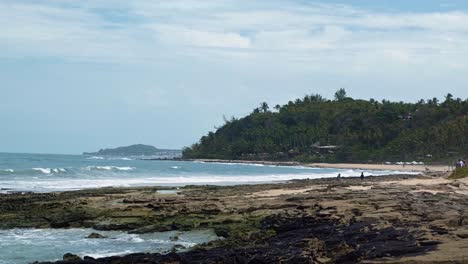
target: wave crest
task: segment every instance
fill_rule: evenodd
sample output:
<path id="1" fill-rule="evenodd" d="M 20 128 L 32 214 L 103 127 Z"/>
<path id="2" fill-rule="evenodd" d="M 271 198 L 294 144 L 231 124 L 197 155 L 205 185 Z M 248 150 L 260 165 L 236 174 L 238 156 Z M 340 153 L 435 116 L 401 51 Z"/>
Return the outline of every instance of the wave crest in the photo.
<path id="1" fill-rule="evenodd" d="M 135 169 L 135 167 L 127 167 L 109 166 L 89 166 L 85 168 L 88 170 L 105 170 L 110 171 L 114 170 L 121 171 L 130 171 Z"/>
<path id="2" fill-rule="evenodd" d="M 90 156 L 92 157 L 88 157 L 85 159 L 94 160 L 104 160 L 104 157 L 96 156 Z"/>
<path id="3" fill-rule="evenodd" d="M 62 168 L 32 168 L 33 171 L 37 171 L 42 173 L 44 174 L 48 174 L 57 173 L 66 172 L 66 169 Z M 13 173 L 14 171 L 15 170 L 11 171 Z"/>

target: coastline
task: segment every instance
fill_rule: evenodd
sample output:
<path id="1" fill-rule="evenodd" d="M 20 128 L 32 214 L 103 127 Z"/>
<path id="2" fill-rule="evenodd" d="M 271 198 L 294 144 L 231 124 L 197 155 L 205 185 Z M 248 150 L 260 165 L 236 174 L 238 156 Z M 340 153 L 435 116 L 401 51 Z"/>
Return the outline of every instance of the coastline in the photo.
<path id="1" fill-rule="evenodd" d="M 248 259 L 274 263 L 281 259 L 285 262 L 320 263 L 371 261 L 375 263 L 390 261 L 394 263 L 442 263 L 452 259 L 456 264 L 468 258 L 468 251 L 462 250 L 468 238 L 468 201 L 468 179 L 458 180 L 448 180 L 440 173 L 435 177 L 420 175 L 406 175 L 370 176 L 362 180 L 357 177 L 302 180 L 297 180 L 285 183 L 227 186 L 186 186 L 171 194 L 158 192 L 167 187 L 106 188 L 57 193 L 0 195 L 0 229 L 20 227 L 49 228 L 61 228 L 86 227 L 101 230 L 120 230 L 136 233 L 147 233 L 171 230 L 193 230 L 201 228 L 210 228 L 225 239 L 199 246 L 187 252 L 174 252 L 167 255 L 139 253 L 122 256 L 66 262 L 84 264 L 109 263 L 113 260 L 123 264 L 144 262 L 150 260 L 156 263 L 190 263 L 195 260 L 204 263 L 231 263 L 241 254 Z M 355 238 L 359 238 L 360 242 L 356 244 Z"/>
<path id="2" fill-rule="evenodd" d="M 386 164 L 370 164 L 348 163 L 305 163 L 289 161 L 261 161 L 233 160 L 211 159 L 186 159 L 187 161 L 191 161 L 213 163 L 228 163 L 251 164 L 257 164 L 277 166 L 299 166 L 321 168 L 347 169 L 368 170 L 388 170 L 399 171 L 422 172 L 449 172 L 453 170 L 453 166 L 433 165 L 408 165 Z"/>

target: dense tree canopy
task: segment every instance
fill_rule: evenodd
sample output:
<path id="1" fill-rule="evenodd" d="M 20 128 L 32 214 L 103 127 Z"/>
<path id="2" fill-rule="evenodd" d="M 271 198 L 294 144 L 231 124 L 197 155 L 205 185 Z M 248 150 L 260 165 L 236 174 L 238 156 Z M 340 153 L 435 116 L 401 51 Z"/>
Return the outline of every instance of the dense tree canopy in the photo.
<path id="1" fill-rule="evenodd" d="M 249 115 L 240 119 L 227 120 L 223 126 L 201 138 L 199 142 L 184 150 L 183 155 L 187 158 L 252 159 L 342 162 L 397 161 L 416 160 L 420 161 L 435 160 L 443 160 L 466 156 L 468 152 L 468 99 L 455 98 L 450 93 L 445 97 L 445 101 L 440 104 L 436 98 L 412 103 L 369 100 L 359 100 L 347 97 L 345 89 L 340 89 L 335 95 L 335 100 L 328 100 L 319 95 L 309 95 L 288 104 L 270 109 L 267 103 L 263 103 Z"/>

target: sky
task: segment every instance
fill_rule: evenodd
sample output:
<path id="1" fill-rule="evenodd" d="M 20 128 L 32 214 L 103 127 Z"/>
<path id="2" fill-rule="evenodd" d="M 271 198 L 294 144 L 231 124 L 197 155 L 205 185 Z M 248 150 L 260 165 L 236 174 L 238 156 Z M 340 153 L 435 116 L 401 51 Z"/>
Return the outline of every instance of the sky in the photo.
<path id="1" fill-rule="evenodd" d="M 462 0 L 352 0 L 348 1 L 264 0 L 172 0 L 168 1 L 146 0 L 0 0 L 0 152 L 49 153 L 78 154 L 82 152 L 137 143 L 150 144 L 160 148 L 182 148 L 198 141 L 201 136 L 223 124 L 223 117 L 243 117 L 264 101 L 271 105 L 282 104 L 308 94 L 320 94 L 330 99 L 338 88 L 345 88 L 351 98 L 370 98 L 414 102 L 422 98 L 441 98 L 448 93 L 464 99 L 468 98 L 468 1 Z"/>

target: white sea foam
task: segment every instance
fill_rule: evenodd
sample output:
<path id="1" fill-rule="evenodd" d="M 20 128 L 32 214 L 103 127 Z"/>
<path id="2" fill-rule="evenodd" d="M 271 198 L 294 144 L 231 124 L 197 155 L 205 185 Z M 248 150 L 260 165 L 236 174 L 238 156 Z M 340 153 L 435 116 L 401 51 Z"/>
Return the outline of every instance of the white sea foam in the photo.
<path id="1" fill-rule="evenodd" d="M 114 175 L 104 178 L 100 177 L 74 179 L 68 178 L 44 178 L 33 180 L 0 180 L 0 185 L 6 188 L 22 191 L 44 192 L 74 190 L 107 187 L 126 187 L 149 186 L 155 186 L 159 185 L 164 186 L 203 185 L 205 184 L 224 185 L 251 184 L 278 182 L 283 182 L 295 179 L 306 179 L 329 178 L 336 177 L 339 172 L 342 177 L 358 177 L 362 170 L 336 170 L 332 172 L 295 174 L 279 174 L 257 175 L 212 175 L 208 174 L 180 175 L 173 175 L 152 177 L 137 175 L 130 177 L 117 177 Z M 364 171 L 365 176 L 379 176 L 393 174 L 419 174 L 415 172 L 395 171 Z"/>
<path id="2" fill-rule="evenodd" d="M 94 258 L 103 258 L 113 256 L 121 256 L 133 253 L 136 253 L 133 251 L 129 250 L 125 250 L 123 251 L 106 251 L 102 252 L 92 251 L 87 251 L 79 253 L 77 254 L 81 256 L 83 256 L 81 257 L 88 256 Z"/>
<path id="3" fill-rule="evenodd" d="M 35 260 L 50 261 L 59 260 L 66 252 L 72 252 L 82 257 L 89 256 L 96 258 L 118 255 L 124 255 L 136 252 L 150 252 L 161 253 L 168 252 L 176 244 L 180 244 L 188 247 L 214 240 L 218 238 L 213 231 L 207 230 L 202 230 L 178 233 L 180 240 L 175 242 L 168 239 L 176 233 L 174 231 L 145 234 L 132 234 L 116 231 L 98 231 L 106 237 L 98 241 L 84 238 L 96 230 L 90 229 L 82 229 L 72 228 L 70 229 L 16 229 L 0 230 L 0 248 L 5 250 L 0 256 L 0 264 L 7 263 L 30 263 Z"/>
<path id="4" fill-rule="evenodd" d="M 32 168 L 32 170 L 40 172 L 44 174 L 50 174 L 55 173 L 66 172 L 66 169 L 62 168 Z"/>
<path id="5" fill-rule="evenodd" d="M 126 171 L 130 171 L 135 169 L 135 167 L 127 167 L 109 166 L 89 166 L 85 168 L 88 170 L 105 170 L 112 171 L 110 170 Z"/>
<path id="6" fill-rule="evenodd" d="M 141 243 L 146 241 L 140 237 L 136 234 L 124 234 L 114 238 L 114 239 L 118 241 L 121 241 L 135 243 Z"/>
<path id="7" fill-rule="evenodd" d="M 46 174 L 50 174 L 52 171 L 52 169 L 50 168 L 32 168 L 32 170 L 38 171 L 43 173 Z"/>
<path id="8" fill-rule="evenodd" d="M 108 158 L 108 160 L 120 160 L 129 161 L 134 160 L 134 159 L 126 157 L 111 157 L 113 158 Z"/>
<path id="9" fill-rule="evenodd" d="M 90 157 L 86 158 L 86 159 L 97 160 L 104 160 L 104 157 L 97 156 L 94 156 Z"/>
<path id="10" fill-rule="evenodd" d="M 13 173 L 16 172 L 12 169 L 5 169 L 2 171 L 7 172 Z"/>
<path id="11" fill-rule="evenodd" d="M 252 165 L 240 163 L 197 164 L 190 162 L 165 162 L 117 161 L 97 162 L 83 161 L 82 156 L 77 160 L 71 160 L 67 158 L 51 165 L 51 161 L 47 159 L 47 165 L 36 165 L 36 159 L 33 165 L 27 167 L 35 169 L 17 169 L 14 164 L 8 164 L 0 170 L 0 186 L 9 192 L 41 192 L 62 191 L 106 187 L 121 187 L 152 186 L 156 185 L 167 186 L 202 185 L 202 184 L 225 185 L 250 184 L 276 182 L 282 182 L 294 179 L 311 179 L 336 177 L 339 172 L 342 177 L 357 176 L 361 175 L 361 170 L 313 168 L 298 166 L 281 166 L 257 164 Z M 365 171 L 365 175 L 411 174 L 407 172 L 390 171 Z M 14 172 L 3 172 L 10 167 Z M 15 177 L 9 177 L 10 173 Z"/>
<path id="12" fill-rule="evenodd" d="M 177 241 L 171 241 L 170 239 L 164 240 L 166 239 L 152 239 L 151 242 L 159 244 L 176 244 L 181 245 L 188 248 L 191 247 L 193 247 L 197 245 L 198 244 L 193 242 Z"/>
<path id="13" fill-rule="evenodd" d="M 246 166 L 261 167 L 280 168 L 297 169 L 316 170 L 321 168 L 305 166 L 297 165 L 290 165 L 292 166 L 284 165 L 267 164 L 253 163 L 231 162 L 208 162 L 208 163 L 223 165 L 234 166 Z M 207 163 L 207 162 L 199 161 L 192 161 L 195 163 Z"/>

